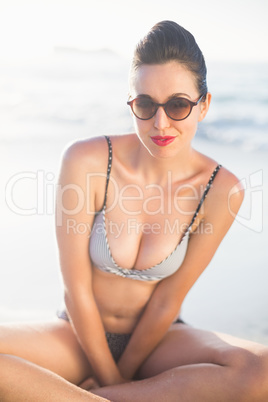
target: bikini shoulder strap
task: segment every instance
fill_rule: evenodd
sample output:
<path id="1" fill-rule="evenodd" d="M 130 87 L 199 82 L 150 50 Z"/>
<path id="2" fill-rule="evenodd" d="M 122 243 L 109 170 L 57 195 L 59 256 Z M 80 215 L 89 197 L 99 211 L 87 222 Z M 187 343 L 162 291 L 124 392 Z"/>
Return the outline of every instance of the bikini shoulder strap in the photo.
<path id="1" fill-rule="evenodd" d="M 104 199 L 103 208 L 101 209 L 104 209 L 106 207 L 107 195 L 108 188 L 110 176 L 112 164 L 112 144 L 110 138 L 107 136 L 105 136 L 108 146 L 108 158 L 107 171 L 106 180 L 105 195 Z"/>
<path id="2" fill-rule="evenodd" d="M 195 212 L 189 226 L 188 227 L 187 231 L 189 231 L 194 222 L 207 195 L 217 174 L 220 169 L 223 166 L 219 164 L 214 170 L 207 184 L 203 194 Z"/>

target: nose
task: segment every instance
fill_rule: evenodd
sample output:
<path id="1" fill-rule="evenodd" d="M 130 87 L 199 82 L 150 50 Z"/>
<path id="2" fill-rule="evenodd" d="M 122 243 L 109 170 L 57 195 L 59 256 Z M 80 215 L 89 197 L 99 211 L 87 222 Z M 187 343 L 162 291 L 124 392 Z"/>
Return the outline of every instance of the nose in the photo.
<path id="1" fill-rule="evenodd" d="M 158 129 L 158 130 L 162 130 L 170 126 L 170 120 L 162 106 L 159 106 L 157 111 L 154 117 L 154 127 Z"/>

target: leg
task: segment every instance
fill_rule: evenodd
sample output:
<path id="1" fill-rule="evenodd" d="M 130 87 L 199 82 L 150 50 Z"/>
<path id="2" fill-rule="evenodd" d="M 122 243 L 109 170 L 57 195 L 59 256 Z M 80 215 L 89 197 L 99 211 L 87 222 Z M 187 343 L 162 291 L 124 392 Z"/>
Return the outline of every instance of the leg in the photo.
<path id="1" fill-rule="evenodd" d="M 202 330 L 183 324 L 173 324 L 168 332 L 155 350 L 144 363 L 140 369 L 138 374 L 139 378 L 148 378 L 175 367 L 197 364 L 204 364 L 208 363 L 224 367 L 247 363 L 259 362 L 259 358 L 268 353 L 268 348 L 262 345 L 246 340 L 237 338 L 230 335 Z"/>
<path id="2" fill-rule="evenodd" d="M 69 323 L 61 319 L 55 319 L 55 321 L 47 323 L 17 324 L 8 324 L 0 326 L 0 353 L 16 356 L 53 372 L 73 383 L 78 384 L 91 375 L 92 371 L 85 355 L 81 348 Z"/>
<path id="3" fill-rule="evenodd" d="M 157 402 L 211 401 L 234 402 L 266 402 L 268 398 L 268 352 L 266 347 L 251 342 L 238 339 L 230 336 L 198 330 L 182 324 L 175 324 L 151 355 L 140 368 L 138 375 L 141 381 L 110 387 L 106 387 L 96 391 L 98 395 L 110 398 L 114 401 L 132 402 L 139 400 L 145 402 L 153 400 Z"/>
<path id="4" fill-rule="evenodd" d="M 0 354 L 0 370 L 1 374 L 0 379 L 0 400 L 3 402 L 42 402 L 46 401 L 69 402 L 76 402 L 80 401 L 95 402 L 108 402 L 107 399 L 102 398 L 85 391 L 65 380 L 61 377 L 49 371 L 22 359 L 13 356 Z"/>

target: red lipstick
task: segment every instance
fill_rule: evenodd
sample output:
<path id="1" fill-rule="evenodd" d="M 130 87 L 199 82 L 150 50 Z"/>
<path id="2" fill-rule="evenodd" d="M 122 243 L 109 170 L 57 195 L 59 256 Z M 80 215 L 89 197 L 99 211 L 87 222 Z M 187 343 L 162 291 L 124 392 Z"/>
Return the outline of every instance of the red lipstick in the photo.
<path id="1" fill-rule="evenodd" d="M 170 144 L 170 143 L 174 141 L 175 137 L 171 136 L 152 136 L 151 138 L 154 143 L 159 146 L 166 146 Z"/>

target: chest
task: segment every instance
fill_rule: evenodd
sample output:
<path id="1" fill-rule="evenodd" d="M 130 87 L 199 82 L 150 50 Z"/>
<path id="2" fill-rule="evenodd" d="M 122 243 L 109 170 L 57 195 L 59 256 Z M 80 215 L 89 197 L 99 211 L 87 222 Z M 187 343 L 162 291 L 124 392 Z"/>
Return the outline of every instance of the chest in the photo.
<path id="1" fill-rule="evenodd" d="M 114 259 L 119 266 L 130 269 L 134 268 L 140 270 L 146 269 L 155 265 L 169 256 L 180 243 L 184 236 L 191 222 L 197 206 L 200 199 L 200 195 L 194 187 L 186 186 L 175 186 L 171 185 L 164 188 L 158 185 L 149 184 L 151 185 L 141 187 L 136 185 L 117 187 L 113 186 L 109 190 L 107 201 L 107 207 L 105 213 L 104 228 L 111 253 Z M 200 213 L 196 221 L 201 219 L 201 213 Z"/>

